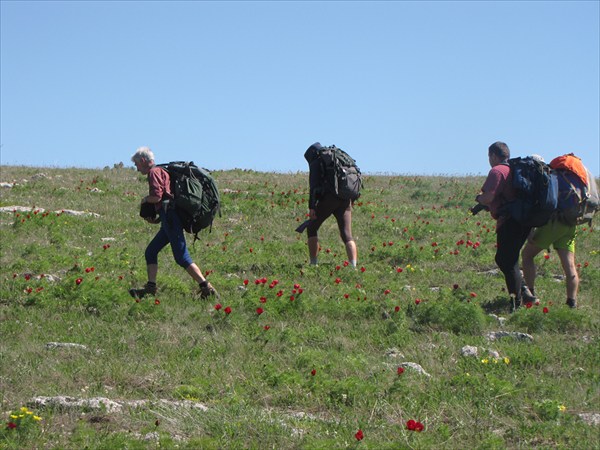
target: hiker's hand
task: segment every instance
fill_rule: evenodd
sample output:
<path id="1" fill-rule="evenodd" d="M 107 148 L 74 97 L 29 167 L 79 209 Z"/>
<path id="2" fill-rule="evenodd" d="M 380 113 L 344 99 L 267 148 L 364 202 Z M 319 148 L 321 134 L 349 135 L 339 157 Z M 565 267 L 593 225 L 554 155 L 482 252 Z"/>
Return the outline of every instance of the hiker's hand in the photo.
<path id="1" fill-rule="evenodd" d="M 317 218 L 316 213 L 314 209 L 310 209 L 309 212 L 309 218 L 312 220 L 316 220 Z"/>
<path id="2" fill-rule="evenodd" d="M 145 220 L 149 223 L 154 224 L 160 223 L 160 217 L 156 216 L 158 217 L 152 218 L 148 217 L 143 220 Z"/>

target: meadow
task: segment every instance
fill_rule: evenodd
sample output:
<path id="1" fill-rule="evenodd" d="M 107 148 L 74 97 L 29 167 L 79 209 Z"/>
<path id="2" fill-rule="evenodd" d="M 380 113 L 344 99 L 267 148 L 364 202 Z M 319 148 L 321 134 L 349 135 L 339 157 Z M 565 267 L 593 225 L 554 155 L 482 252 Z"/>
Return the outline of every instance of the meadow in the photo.
<path id="1" fill-rule="evenodd" d="M 0 176 L 0 205 L 9 211 L 0 212 L 0 449 L 476 449 L 541 448 L 588 449 L 600 447 L 600 246 L 597 223 L 578 228 L 577 259 L 581 279 L 578 309 L 565 306 L 565 285 L 557 253 L 550 250 L 539 256 L 536 291 L 541 303 L 510 312 L 504 282 L 495 265 L 495 223 L 487 213 L 469 214 L 483 177 L 366 175 L 364 193 L 354 206 L 353 230 L 360 256 L 357 270 L 349 266 L 333 218 L 320 231 L 320 265 L 309 267 L 306 235 L 293 231 L 307 216 L 307 173 L 263 173 L 238 169 L 214 172 L 222 197 L 222 216 L 189 247 L 194 260 L 219 292 L 220 297 L 201 301 L 195 283 L 174 262 L 168 248 L 160 254 L 157 295 L 134 301 L 127 291 L 146 282 L 144 249 L 158 228 L 138 218 L 140 198 L 147 194 L 147 180 L 131 168 L 117 166 L 100 170 L 2 166 Z M 68 402 L 47 401 L 65 395 Z"/>

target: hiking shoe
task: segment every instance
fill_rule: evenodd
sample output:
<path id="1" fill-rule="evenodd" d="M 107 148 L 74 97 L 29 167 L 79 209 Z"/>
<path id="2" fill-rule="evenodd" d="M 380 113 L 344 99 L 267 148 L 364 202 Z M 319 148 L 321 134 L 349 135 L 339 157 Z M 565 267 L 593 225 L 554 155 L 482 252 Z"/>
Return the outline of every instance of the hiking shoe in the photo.
<path id="1" fill-rule="evenodd" d="M 526 304 L 527 303 L 531 303 L 537 305 L 539 305 L 540 301 L 530 290 L 527 286 L 523 286 L 521 290 L 521 295 L 522 303 Z"/>
<path id="2" fill-rule="evenodd" d="M 157 291 L 156 285 L 152 286 L 147 283 L 146 283 L 143 288 L 139 288 L 137 289 L 135 288 L 129 289 L 129 293 L 132 297 L 137 299 L 141 299 L 146 295 L 155 295 Z"/>
<path id="3" fill-rule="evenodd" d="M 566 302 L 567 305 L 571 308 L 577 308 L 577 303 L 575 299 L 568 298 Z"/>
<path id="4" fill-rule="evenodd" d="M 210 282 L 206 282 L 206 285 L 200 285 L 200 297 L 201 299 L 205 299 L 211 296 L 218 296 L 217 292 L 211 284 Z"/>

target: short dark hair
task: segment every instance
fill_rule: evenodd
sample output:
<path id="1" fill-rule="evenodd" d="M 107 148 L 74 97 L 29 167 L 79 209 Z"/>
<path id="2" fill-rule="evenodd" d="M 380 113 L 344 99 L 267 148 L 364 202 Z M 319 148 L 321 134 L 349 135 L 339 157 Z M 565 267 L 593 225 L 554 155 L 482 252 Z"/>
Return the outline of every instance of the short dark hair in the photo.
<path id="1" fill-rule="evenodd" d="M 506 160 L 510 158 L 510 152 L 509 148 L 506 143 L 498 141 L 490 145 L 488 149 L 489 154 L 493 154 L 499 157 L 503 160 Z"/>

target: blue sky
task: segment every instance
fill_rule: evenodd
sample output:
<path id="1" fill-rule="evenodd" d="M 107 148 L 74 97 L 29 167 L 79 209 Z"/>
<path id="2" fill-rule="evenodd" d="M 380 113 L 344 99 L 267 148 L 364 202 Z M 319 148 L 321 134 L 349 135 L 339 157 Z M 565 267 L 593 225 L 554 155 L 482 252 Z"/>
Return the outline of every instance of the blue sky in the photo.
<path id="1" fill-rule="evenodd" d="M 484 174 L 488 172 L 487 147 L 496 140 L 506 141 L 515 157 L 537 152 L 547 158 L 574 151 L 596 175 L 600 174 L 599 1 L 466 2 L 307 2 L 142 2 L 1 1 L 1 59 L 0 160 L 3 165 L 103 168 L 121 161 L 128 165 L 137 146 L 149 145 L 160 162 L 189 159 L 212 170 L 238 168 L 280 172 L 308 170 L 302 153 L 313 141 L 340 146 L 356 158 L 363 172 L 411 174 Z"/>

